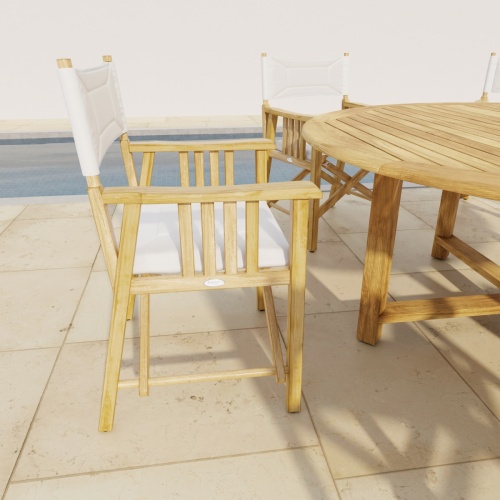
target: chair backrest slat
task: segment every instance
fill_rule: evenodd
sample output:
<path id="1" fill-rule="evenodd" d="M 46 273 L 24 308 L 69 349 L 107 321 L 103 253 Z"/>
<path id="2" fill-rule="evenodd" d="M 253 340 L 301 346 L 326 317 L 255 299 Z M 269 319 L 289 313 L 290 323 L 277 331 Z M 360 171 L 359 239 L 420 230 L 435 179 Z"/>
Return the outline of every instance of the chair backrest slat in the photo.
<path id="1" fill-rule="evenodd" d="M 202 233 L 202 246 L 203 268 L 204 275 L 213 276 L 216 272 L 216 251 L 215 228 L 215 222 L 214 203 L 201 203 Z"/>
<path id="2" fill-rule="evenodd" d="M 212 151 L 209 153 L 210 161 L 210 184 L 213 186 L 220 186 L 219 160 L 219 151 Z"/>
<path id="3" fill-rule="evenodd" d="M 234 151 L 224 151 L 224 161 L 225 181 L 225 185 L 229 186 L 234 184 Z"/>
<path id="4" fill-rule="evenodd" d="M 179 155 L 180 178 L 182 188 L 183 187 L 187 187 L 190 185 L 189 162 L 189 154 L 186 152 L 180 152 Z"/>
<path id="5" fill-rule="evenodd" d="M 237 240 L 237 206 L 235 202 L 224 203 L 224 254 L 225 272 L 229 275 L 235 275 L 237 272 L 237 247 L 238 249 Z"/>
<path id="6" fill-rule="evenodd" d="M 193 232 L 191 204 L 179 204 L 178 208 L 179 228 L 180 251 L 181 257 L 182 271 L 183 277 L 192 277 L 195 275 L 194 254 Z"/>
<path id="7" fill-rule="evenodd" d="M 258 258 L 259 236 L 259 202 L 247 202 L 246 205 L 246 269 L 247 273 L 253 273 L 258 271 Z"/>
<path id="8" fill-rule="evenodd" d="M 204 155 L 203 151 L 196 151 L 194 154 L 195 172 L 196 186 L 205 186 L 204 175 Z"/>

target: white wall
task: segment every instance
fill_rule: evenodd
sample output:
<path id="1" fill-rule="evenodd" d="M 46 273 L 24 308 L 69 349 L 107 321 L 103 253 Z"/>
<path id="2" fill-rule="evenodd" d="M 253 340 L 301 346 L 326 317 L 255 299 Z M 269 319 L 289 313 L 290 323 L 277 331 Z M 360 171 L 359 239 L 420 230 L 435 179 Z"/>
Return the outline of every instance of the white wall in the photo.
<path id="1" fill-rule="evenodd" d="M 260 52 L 267 52 L 272 55 L 336 55 L 348 50 L 351 55 L 351 99 L 371 103 L 422 101 L 474 100 L 480 97 L 489 54 L 500 49 L 500 0 L 87 0 L 76 2 L 69 0 L 0 0 L 0 120 L 26 118 L 60 118 L 66 116 L 56 73 L 56 58 L 71 57 L 76 67 L 99 64 L 101 54 L 112 54 L 119 74 L 126 113 L 129 117 L 260 114 Z"/>

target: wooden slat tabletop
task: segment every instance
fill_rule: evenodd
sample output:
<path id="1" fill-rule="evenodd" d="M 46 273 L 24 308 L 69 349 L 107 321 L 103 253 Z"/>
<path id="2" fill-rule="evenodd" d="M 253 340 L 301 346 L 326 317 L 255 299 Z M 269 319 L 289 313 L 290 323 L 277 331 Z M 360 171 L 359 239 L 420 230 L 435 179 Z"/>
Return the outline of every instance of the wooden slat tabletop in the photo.
<path id="1" fill-rule="evenodd" d="M 369 171 L 396 178 L 446 190 L 500 200 L 500 103 L 477 102 L 472 103 L 445 103 L 389 105 L 355 108 L 322 115 L 310 120 L 304 127 L 303 135 L 310 144 L 328 155 Z"/>

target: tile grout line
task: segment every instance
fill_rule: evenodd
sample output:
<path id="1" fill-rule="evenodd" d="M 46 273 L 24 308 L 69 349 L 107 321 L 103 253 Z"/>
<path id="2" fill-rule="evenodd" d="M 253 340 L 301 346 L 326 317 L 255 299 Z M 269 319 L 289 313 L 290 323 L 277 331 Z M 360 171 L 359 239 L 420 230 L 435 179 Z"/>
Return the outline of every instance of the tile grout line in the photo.
<path id="1" fill-rule="evenodd" d="M 490 407 L 483 399 L 474 389 L 461 374 L 451 363 L 436 345 L 432 341 L 422 328 L 419 326 L 418 322 L 412 322 L 416 327 L 417 329 L 425 338 L 437 352 L 439 355 L 446 363 L 458 376 L 470 390 L 487 409 L 493 418 L 500 422 L 500 417 L 496 415 L 494 411 Z M 500 458 L 500 453 L 499 455 L 495 458 Z"/>
<path id="2" fill-rule="evenodd" d="M 56 366 L 67 339 L 77 312 L 80 306 L 85 290 L 88 286 L 91 274 L 91 268 L 89 268 L 88 276 L 86 282 L 67 328 L 66 333 L 62 341 L 46 382 L 35 409 L 24 438 L 20 447 L 19 452 L 11 472 L 8 477 L 5 490 L 0 500 L 4 500 L 10 486 L 12 479 L 24 450 L 30 434 L 46 392 L 46 390 L 52 378 Z M 97 250 L 95 260 L 97 258 Z"/>
<path id="3" fill-rule="evenodd" d="M 265 454 L 286 453 L 292 451 L 320 448 L 320 445 L 306 445 L 280 449 L 256 451 L 247 453 L 225 455 L 214 457 L 209 457 L 187 460 L 141 465 L 94 471 L 90 471 L 71 474 L 32 478 L 33 479 L 25 479 L 14 481 L 9 481 L 9 484 L 19 484 L 34 483 L 40 481 L 49 481 L 61 479 L 65 479 L 75 477 L 103 475 L 104 474 L 154 468 L 188 464 L 192 464 L 200 462 L 212 462 L 218 460 L 222 460 L 235 458 L 236 459 L 249 456 L 256 456 Z"/>

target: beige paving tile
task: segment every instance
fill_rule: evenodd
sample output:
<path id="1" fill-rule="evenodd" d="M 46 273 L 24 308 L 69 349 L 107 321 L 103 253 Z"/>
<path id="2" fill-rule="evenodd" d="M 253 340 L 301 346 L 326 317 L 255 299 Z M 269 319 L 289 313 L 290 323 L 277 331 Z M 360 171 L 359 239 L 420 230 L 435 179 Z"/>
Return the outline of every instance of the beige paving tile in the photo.
<path id="1" fill-rule="evenodd" d="M 466 201 L 461 200 L 459 206 L 454 232 L 455 235 L 467 242 L 479 243 L 483 242 L 496 241 L 500 240 L 500 211 L 485 203 L 480 199 L 472 197 Z M 423 204 L 419 201 L 405 203 L 405 208 L 412 213 L 426 222 L 432 227 L 435 228 L 439 206 L 439 201 L 429 201 Z"/>
<path id="2" fill-rule="evenodd" d="M 434 236 L 434 230 L 430 229 L 420 229 L 418 230 L 410 230 L 398 231 L 394 248 L 392 268 L 391 273 L 396 274 L 404 273 L 425 272 L 440 270 L 463 269 L 469 267 L 454 256 L 450 256 L 444 260 L 435 259 L 431 257 L 431 253 Z M 364 261 L 364 257 L 366 249 L 367 233 L 358 233 L 356 234 L 342 234 L 341 237 L 344 242 L 349 248 L 360 260 Z"/>
<path id="3" fill-rule="evenodd" d="M 308 252 L 307 259 L 306 294 L 306 313 L 329 312 L 358 309 L 361 287 L 363 266 L 349 249 L 341 242 L 323 242 L 318 244 L 318 250 L 313 253 Z M 277 313 L 281 315 L 286 315 L 287 301 L 286 287 L 273 287 Z"/>
<path id="4" fill-rule="evenodd" d="M 403 188 L 401 198 L 401 204 L 404 208 L 406 202 L 411 201 L 418 201 L 420 202 L 432 200 L 440 200 L 441 198 L 442 191 L 437 189 L 424 187 L 417 187 L 415 188 Z"/>
<path id="5" fill-rule="evenodd" d="M 389 284 L 389 293 L 396 300 L 424 299 L 450 296 L 484 294 L 485 293 L 499 293 L 498 288 L 472 270 L 462 270 L 458 271 L 447 271 L 407 274 L 392 275 Z"/>
<path id="6" fill-rule="evenodd" d="M 500 327 L 497 315 L 483 317 L 455 318 L 419 322 L 418 326 L 422 331 L 488 407 L 500 420 L 500 360 L 498 354 L 500 350 Z M 500 439 L 497 434 L 495 441 Z"/>
<path id="7" fill-rule="evenodd" d="M 322 218 L 320 218 L 319 223 L 318 238 L 318 242 L 335 241 L 341 241 L 340 237 L 339 237 L 327 222 Z M 290 223 L 289 215 L 274 208 L 272 211 L 275 218 L 284 234 L 288 239 L 289 233 L 289 221 Z"/>
<path id="8" fill-rule="evenodd" d="M 74 268 L 72 269 L 59 269 L 0 273 L 0 295 L 4 298 L 0 303 L 0 321 L 1 343 L 0 350 L 28 349 L 44 347 L 59 347 L 64 340 L 87 281 L 91 268 Z"/>
<path id="9" fill-rule="evenodd" d="M 353 197 L 344 197 L 341 201 L 323 215 L 324 220 L 340 235 L 352 233 L 366 233 L 368 230 L 371 202 Z M 414 215 L 413 215 L 404 208 L 400 208 L 398 220 L 398 230 L 421 229 L 429 228 L 428 224 L 424 222 Z"/>
<path id="10" fill-rule="evenodd" d="M 57 354 L 58 349 L 40 349 L 14 352 L 0 352 L 0 398 L 1 412 L 0 435 L 0 496 L 2 496 L 5 488 L 21 449 Z"/>
<path id="11" fill-rule="evenodd" d="M 212 382 L 152 388 L 150 397 L 140 398 L 135 390 L 120 390 L 114 429 L 108 433 L 97 433 L 97 426 L 106 342 L 64 345 L 14 475 L 14 481 L 118 469 L 281 450 L 319 445 L 306 408 L 298 414 L 288 414 L 285 408 L 284 387 L 278 386 L 272 378 Z M 268 355 L 261 350 L 267 343 L 267 330 L 234 332 L 230 335 L 223 333 L 181 335 L 152 338 L 152 375 L 185 372 L 187 368 L 198 371 L 241 368 L 248 365 L 257 366 L 267 362 Z M 137 343 L 125 341 L 123 379 L 136 374 Z"/>
<path id="12" fill-rule="evenodd" d="M 481 198 L 482 199 L 480 199 L 482 203 L 496 209 L 500 209 L 500 201 Z"/>
<path id="13" fill-rule="evenodd" d="M 21 214 L 26 207 L 25 205 L 0 205 L 0 221 L 5 222 L 13 220 Z"/>
<path id="14" fill-rule="evenodd" d="M 488 460 L 477 462 L 428 468 L 423 469 L 347 479 L 337 481 L 342 499 L 399 500 L 425 500 L 448 499 L 487 500 L 498 500 L 500 485 L 500 460 Z"/>
<path id="15" fill-rule="evenodd" d="M 50 219 L 16 220 L 5 229 L 0 236 L 0 269 L 8 271 L 76 267 L 90 267 L 95 259 L 99 245 L 93 219 L 89 217 Z"/>
<path id="16" fill-rule="evenodd" d="M 6 221 L 0 221 L 0 234 L 9 226 L 12 221 L 8 220 Z"/>
<path id="17" fill-rule="evenodd" d="M 266 326 L 265 314 L 257 310 L 255 289 L 235 289 L 233 290 L 198 292 L 188 292 L 177 294 L 160 294 L 151 296 L 151 336 L 181 333 L 189 333 L 259 327 Z M 74 320 L 67 342 L 77 342 L 99 340 L 107 340 L 112 308 L 112 292 L 107 272 L 92 272 Z M 138 313 L 138 301 L 136 301 L 135 320 L 128 322 L 126 332 L 127 337 L 139 336 Z"/>
<path id="18" fill-rule="evenodd" d="M 334 500 L 339 498 L 323 457 L 318 447 L 311 448 L 242 456 L 137 469 L 32 482 L 11 484 L 5 500 L 13 500 L 21 498 L 25 500 L 39 500 L 43 499 L 58 500 L 85 500 L 89 498 L 107 500 L 118 497 L 122 500 L 144 498 L 150 499 L 171 498 L 194 499 L 281 499 L 285 500 L 324 499 Z"/>
<path id="19" fill-rule="evenodd" d="M 412 324 L 385 325 L 381 342 L 375 347 L 361 343 L 355 339 L 357 313 L 342 313 L 310 315 L 306 319 L 304 394 L 333 476 L 336 479 L 407 469 L 493 458 L 500 456 L 500 423 L 443 358 Z"/>
<path id="20" fill-rule="evenodd" d="M 76 203 L 72 202 L 71 203 L 51 204 L 44 204 L 28 205 L 18 218 L 18 220 L 27 219 L 53 219 L 77 217 L 92 217 L 92 214 L 89 202 Z"/>

